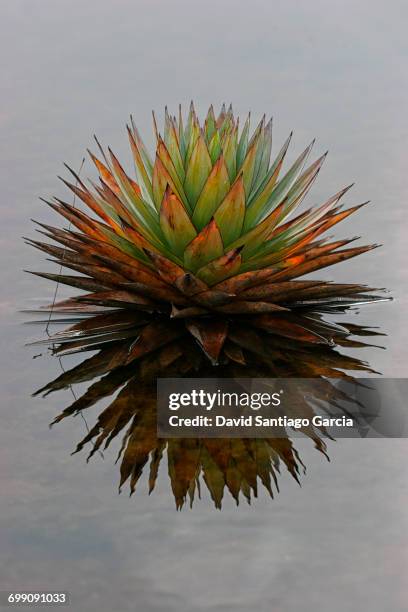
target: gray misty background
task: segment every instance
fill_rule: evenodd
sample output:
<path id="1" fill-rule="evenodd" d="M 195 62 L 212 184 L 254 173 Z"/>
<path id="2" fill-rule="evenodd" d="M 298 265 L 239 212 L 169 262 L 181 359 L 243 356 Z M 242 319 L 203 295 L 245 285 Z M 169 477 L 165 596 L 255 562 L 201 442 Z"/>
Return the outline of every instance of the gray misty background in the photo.
<path id="1" fill-rule="evenodd" d="M 358 353 L 386 375 L 405 377 L 408 371 L 406 310 L 407 264 L 407 3 L 402 0 L 281 1 L 271 0 L 193 2 L 185 0 L 4 0 L 0 3 L 1 125 L 1 373 L 1 554 L 0 589 L 50 589 L 71 591 L 73 611 L 249 611 L 310 612 L 401 611 L 407 609 L 407 499 L 406 440 L 342 440 L 329 445 L 330 464 L 306 442 L 297 444 L 308 469 L 301 488 L 283 472 L 280 493 L 272 502 L 262 493 L 252 506 L 236 506 L 227 498 L 222 513 L 214 510 L 206 494 L 192 509 L 176 513 L 164 465 L 157 491 L 149 498 L 144 481 L 132 499 L 117 493 L 116 445 L 103 461 L 97 457 L 87 466 L 84 455 L 68 455 L 86 429 L 82 419 L 68 420 L 50 432 L 47 423 L 71 400 L 68 393 L 32 400 L 29 393 L 59 373 L 58 363 L 49 357 L 31 359 L 37 351 L 22 345 L 42 333 L 42 328 L 25 326 L 21 308 L 51 299 L 53 286 L 21 272 L 22 268 L 46 269 L 42 255 L 23 246 L 21 235 L 34 235 L 30 217 L 53 223 L 56 218 L 37 197 L 64 194 L 56 175 L 64 173 L 62 162 L 78 167 L 94 132 L 129 163 L 125 123 L 132 112 L 148 143 L 152 145 L 150 109 L 186 107 L 193 96 L 202 114 L 211 103 L 233 102 L 235 111 L 242 115 L 251 110 L 255 120 L 265 112 L 275 116 L 275 151 L 292 128 L 295 132 L 292 156 L 317 136 L 315 154 L 331 151 L 312 193 L 316 204 L 350 182 L 357 182 L 347 198 L 351 205 L 371 198 L 373 205 L 341 225 L 342 236 L 364 235 L 365 242 L 383 242 L 385 247 L 327 271 L 327 277 L 389 287 L 397 299 L 391 304 L 371 305 L 355 321 L 380 326 L 389 336 L 383 341 L 387 348 Z M 84 174 L 94 173 L 87 161 Z M 87 418 L 93 424 L 95 409 Z"/>

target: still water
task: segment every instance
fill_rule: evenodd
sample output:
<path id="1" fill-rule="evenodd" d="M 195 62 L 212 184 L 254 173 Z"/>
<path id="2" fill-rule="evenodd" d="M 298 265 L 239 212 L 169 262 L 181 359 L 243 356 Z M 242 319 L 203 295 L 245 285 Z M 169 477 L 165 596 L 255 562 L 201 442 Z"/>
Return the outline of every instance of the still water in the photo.
<path id="1" fill-rule="evenodd" d="M 30 217 L 52 224 L 56 217 L 37 198 L 65 193 L 55 176 L 63 173 L 63 160 L 78 168 L 94 132 L 129 162 L 124 126 L 131 112 L 151 145 L 150 109 L 176 108 L 194 98 L 201 113 L 213 102 L 232 101 L 237 115 L 252 110 L 254 121 L 265 112 L 274 114 L 275 151 L 292 128 L 295 132 L 292 157 L 316 135 L 316 154 L 329 149 L 329 157 L 312 192 L 316 204 L 350 182 L 357 182 L 347 199 L 351 205 L 371 198 L 373 205 L 342 224 L 342 236 L 364 235 L 364 242 L 384 242 L 384 247 L 326 272 L 327 278 L 391 288 L 395 301 L 371 306 L 352 316 L 359 325 L 378 325 L 387 336 L 376 342 L 386 348 L 355 349 L 355 354 L 386 376 L 407 376 L 406 269 L 407 143 L 406 6 L 404 2 L 332 2 L 314 1 L 305 3 L 253 1 L 250 7 L 231 1 L 201 3 L 144 1 L 4 0 L 1 4 L 0 36 L 3 92 L 0 113 L 2 290 L 0 310 L 2 324 L 0 361 L 2 422 L 0 437 L 2 499 L 0 518 L 1 542 L 0 589 L 69 590 L 73 610 L 216 611 L 306 611 L 405 610 L 407 606 L 407 445 L 405 440 L 341 440 L 328 444 L 329 463 L 310 440 L 296 440 L 296 447 L 308 471 L 300 470 L 301 487 L 282 465 L 273 501 L 262 486 L 249 506 L 243 497 L 238 507 L 226 491 L 219 512 L 204 484 L 201 497 L 178 513 L 164 456 L 153 493 L 148 495 L 148 478 L 144 472 L 131 499 L 127 484 L 118 496 L 119 464 L 114 463 L 122 438 L 118 436 L 107 451 L 86 463 L 87 452 L 69 455 L 107 404 L 107 400 L 89 409 L 85 417 L 67 418 L 49 431 L 48 424 L 73 400 L 69 390 L 31 399 L 31 393 L 61 373 L 60 364 L 42 349 L 24 347 L 25 342 L 43 336 L 43 326 L 25 326 L 27 316 L 18 311 L 51 300 L 53 289 L 48 282 L 23 274 L 22 269 L 52 269 L 41 254 L 23 246 L 21 235 L 34 235 Z M 83 172 L 93 174 L 87 161 Z M 75 363 L 66 358 L 63 367 Z"/>

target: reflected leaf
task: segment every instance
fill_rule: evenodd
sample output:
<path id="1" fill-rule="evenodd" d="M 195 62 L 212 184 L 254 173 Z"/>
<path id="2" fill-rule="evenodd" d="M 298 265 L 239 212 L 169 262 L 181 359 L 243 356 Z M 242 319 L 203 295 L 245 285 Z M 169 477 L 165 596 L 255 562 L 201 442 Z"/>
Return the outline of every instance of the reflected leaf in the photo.
<path id="1" fill-rule="evenodd" d="M 382 335 L 379 331 L 352 323 L 326 321 L 321 313 L 315 312 L 265 314 L 252 319 L 245 325 L 225 319 L 211 320 L 207 328 L 205 318 L 169 321 L 165 317 L 149 324 L 156 330 L 162 325 L 162 332 L 152 337 L 162 338 L 163 346 L 151 346 L 149 355 L 144 350 L 137 356 L 138 342 L 149 342 L 148 338 L 136 342 L 144 323 L 139 312 L 110 311 L 105 314 L 85 316 L 88 311 L 78 308 L 79 320 L 69 330 L 55 334 L 51 339 L 55 353 L 66 346 L 65 340 L 80 335 L 81 351 L 94 350 L 96 338 L 101 340 L 98 352 L 45 386 L 37 392 L 45 394 L 85 381 L 92 381 L 88 389 L 54 419 L 53 424 L 80 413 L 87 414 L 87 410 L 105 398 L 112 398 L 75 449 L 75 453 L 88 449 L 88 461 L 96 452 L 107 450 L 116 438 L 122 439 L 117 459 L 120 472 L 119 491 L 128 485 L 131 495 L 139 486 L 144 473 L 148 479 L 148 489 L 151 494 L 155 489 L 160 468 L 167 470 L 177 510 L 187 504 L 191 506 L 205 487 L 215 507 L 221 509 L 226 496 L 231 496 L 238 505 L 242 499 L 250 503 L 264 490 L 272 498 L 278 493 L 281 465 L 298 483 L 306 469 L 292 441 L 291 431 L 282 427 L 278 437 L 263 439 L 158 439 L 157 434 L 156 377 L 213 377 L 215 372 L 202 351 L 218 361 L 217 378 L 246 377 L 317 377 L 327 384 L 319 385 L 319 394 L 311 400 L 299 384 L 289 389 L 287 416 L 313 417 L 318 400 L 347 413 L 347 394 L 331 384 L 328 378 L 351 377 L 350 371 L 373 372 L 368 364 L 353 355 L 338 352 L 337 347 L 374 346 L 366 342 L 359 342 L 355 337 Z M 313 442 L 316 449 L 327 457 L 327 433 L 323 427 L 310 426 L 301 428 L 302 433 Z M 113 329 L 124 337 L 108 340 Z M 187 325 L 198 345 L 185 333 Z"/>

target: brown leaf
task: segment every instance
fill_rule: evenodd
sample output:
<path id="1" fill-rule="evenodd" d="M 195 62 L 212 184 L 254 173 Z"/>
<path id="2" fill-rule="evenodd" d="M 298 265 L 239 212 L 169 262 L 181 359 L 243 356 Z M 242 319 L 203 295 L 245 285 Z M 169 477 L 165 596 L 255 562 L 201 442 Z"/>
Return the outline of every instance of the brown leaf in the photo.
<path id="1" fill-rule="evenodd" d="M 144 249 L 145 252 L 149 258 L 150 258 L 159 274 L 164 281 L 170 284 L 174 284 L 178 278 L 183 277 L 185 274 L 184 270 L 179 266 L 165 257 L 148 249 Z"/>
<path id="2" fill-rule="evenodd" d="M 268 314 L 263 314 L 252 319 L 251 324 L 255 326 L 266 330 L 274 334 L 290 338 L 300 342 L 304 342 L 316 344 L 330 344 L 325 337 L 319 335 L 307 329 L 307 324 L 304 326 L 294 322 Z"/>
<path id="3" fill-rule="evenodd" d="M 233 294 L 239 293 L 245 289 L 261 283 L 272 276 L 277 271 L 276 268 L 266 268 L 261 270 L 245 272 L 216 284 L 213 288 L 222 291 Z"/>
<path id="4" fill-rule="evenodd" d="M 268 282 L 243 290 L 240 294 L 240 298 L 247 300 L 276 300 L 280 301 L 293 294 L 297 296 L 299 291 L 322 284 L 322 281 L 288 281 L 286 282 Z"/>
<path id="5" fill-rule="evenodd" d="M 214 365 L 217 364 L 219 356 L 227 336 L 228 328 L 228 324 L 226 320 L 201 320 L 198 319 L 186 322 L 186 326 L 188 330 L 199 343 L 204 352 Z"/>
<path id="6" fill-rule="evenodd" d="M 172 326 L 166 323 L 154 322 L 145 327 L 137 339 L 132 345 L 126 355 L 125 363 L 127 364 L 140 357 L 157 349 L 182 336 L 183 335 L 183 331 L 181 327 Z"/>
<path id="7" fill-rule="evenodd" d="M 253 302 L 241 300 L 222 306 L 219 306 L 215 308 L 218 312 L 222 312 L 228 314 L 253 314 L 267 312 L 287 311 L 288 309 L 282 306 L 276 304 L 265 302 Z"/>

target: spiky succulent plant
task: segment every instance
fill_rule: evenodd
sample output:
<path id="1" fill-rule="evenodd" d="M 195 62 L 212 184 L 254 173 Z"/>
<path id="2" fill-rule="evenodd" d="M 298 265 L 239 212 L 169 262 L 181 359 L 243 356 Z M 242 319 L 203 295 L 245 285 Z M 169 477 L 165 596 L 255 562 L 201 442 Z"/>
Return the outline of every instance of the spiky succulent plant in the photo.
<path id="1" fill-rule="evenodd" d="M 36 273 L 41 276 L 76 287 L 88 292 L 56 305 L 57 310 L 94 313 L 98 307 L 131 310 L 133 337 L 126 329 L 126 312 L 121 325 L 101 329 L 99 342 L 113 342 L 120 337 L 132 337 L 120 358 L 124 366 L 183 335 L 191 334 L 212 363 L 242 361 L 242 345 L 231 334 L 231 329 L 241 326 L 315 343 L 332 343 L 333 329 L 307 313 L 316 310 L 325 311 L 377 299 L 366 286 L 298 279 L 306 274 L 368 251 L 376 245 L 343 248 L 352 240 L 331 240 L 322 236 L 327 230 L 359 209 L 363 204 L 344 209 L 339 202 L 349 188 L 342 189 L 320 206 L 295 213 L 319 172 L 326 155 L 306 165 L 313 143 L 307 147 L 288 169 L 282 170 L 291 135 L 271 162 L 272 124 L 263 118 L 250 137 L 249 116 L 241 131 L 231 109 L 222 108 L 217 118 L 211 106 L 202 127 L 192 104 L 185 125 L 180 111 L 178 118 L 166 114 L 163 134 L 159 134 L 155 120 L 156 154 L 152 160 L 132 120 L 128 133 L 136 171 L 136 181 L 127 174 L 111 150 L 107 155 L 99 145 L 102 161 L 90 153 L 100 175 L 100 183 L 88 186 L 74 171 L 75 183 L 65 183 L 91 211 L 91 215 L 57 198 L 47 203 L 70 222 L 70 228 L 62 229 L 41 224 L 42 232 L 62 246 L 33 241 L 29 242 L 55 257 L 56 261 L 82 275 Z M 75 330 L 65 338 L 75 339 Z M 290 319 L 294 310 L 299 317 Z"/>

